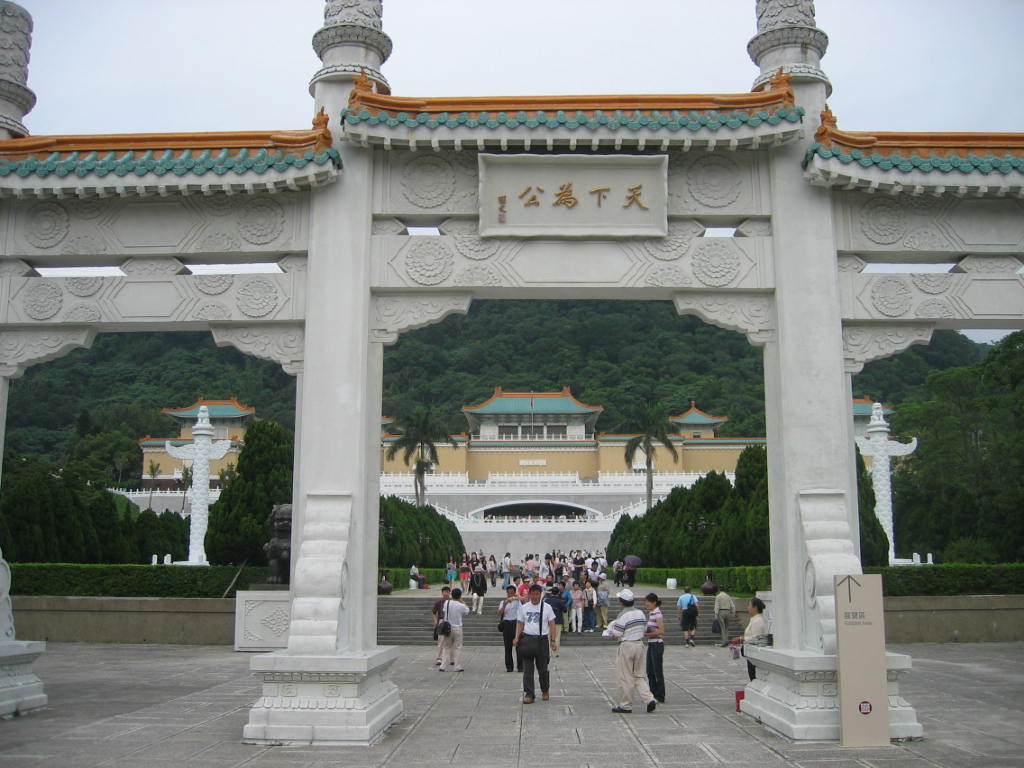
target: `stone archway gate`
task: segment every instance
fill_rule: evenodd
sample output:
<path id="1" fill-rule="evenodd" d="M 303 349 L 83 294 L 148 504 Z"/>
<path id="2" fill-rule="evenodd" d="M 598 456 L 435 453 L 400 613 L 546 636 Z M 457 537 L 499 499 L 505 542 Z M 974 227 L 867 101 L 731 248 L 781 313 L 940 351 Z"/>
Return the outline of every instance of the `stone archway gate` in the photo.
<path id="1" fill-rule="evenodd" d="M 381 25 L 381 0 L 329 0 L 313 45 L 324 63 L 311 84 L 318 116 L 311 131 L 185 135 L 27 137 L 20 121 L 35 100 L 15 63 L 3 69 L 6 141 L 0 141 L 0 409 L 5 413 L 8 382 L 30 365 L 52 359 L 106 331 L 210 329 L 218 343 L 279 362 L 299 379 L 293 597 L 289 648 L 251 661 L 265 683 L 243 734 L 247 742 L 367 743 L 402 713 L 401 695 L 386 675 L 398 649 L 376 645 L 375 596 L 379 428 L 383 347 L 404 331 L 468 309 L 473 298 L 615 298 L 672 300 L 679 311 L 743 333 L 763 350 L 768 427 L 775 646 L 754 654 L 759 679 L 748 687 L 744 709 L 794 739 L 838 737 L 832 574 L 860 573 L 849 376 L 866 362 L 927 341 L 934 328 L 1024 327 L 1022 135 L 847 133 L 838 129 L 824 102 L 832 87 L 819 65 L 828 40 L 815 26 L 811 0 L 758 0 L 758 32 L 747 49 L 762 71 L 750 93 L 708 96 L 416 99 L 392 97 L 380 69 L 392 46 Z M 891 735 L 920 735 L 914 709 L 899 696 L 898 677 L 910 658 L 889 655 Z M 186 264 L 240 262 L 277 262 L 280 275 L 191 275 Z M 955 261 L 950 274 L 865 274 L 867 263 Z M 123 277 L 42 278 L 35 266 L 118 265 Z M 9 41 L 27 55 L 27 14 L 17 9 Z M 710 226 L 735 228 L 734 238 L 703 238 Z M 413 224 L 438 226 L 438 236 L 407 235 Z"/>

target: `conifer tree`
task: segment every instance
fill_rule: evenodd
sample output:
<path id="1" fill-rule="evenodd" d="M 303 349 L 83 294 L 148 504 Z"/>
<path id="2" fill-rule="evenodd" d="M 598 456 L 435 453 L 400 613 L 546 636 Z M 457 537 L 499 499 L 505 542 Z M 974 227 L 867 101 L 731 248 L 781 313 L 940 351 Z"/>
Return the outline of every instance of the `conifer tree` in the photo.
<path id="1" fill-rule="evenodd" d="M 209 561 L 214 564 L 239 564 L 248 558 L 249 564 L 264 564 L 266 560 L 263 545 L 269 538 L 267 519 L 274 505 L 291 502 L 292 493 L 293 434 L 271 421 L 257 421 L 248 428 L 245 438 L 245 445 L 238 459 L 237 474 L 226 488 L 222 490 L 220 497 L 211 509 L 205 547 Z"/>

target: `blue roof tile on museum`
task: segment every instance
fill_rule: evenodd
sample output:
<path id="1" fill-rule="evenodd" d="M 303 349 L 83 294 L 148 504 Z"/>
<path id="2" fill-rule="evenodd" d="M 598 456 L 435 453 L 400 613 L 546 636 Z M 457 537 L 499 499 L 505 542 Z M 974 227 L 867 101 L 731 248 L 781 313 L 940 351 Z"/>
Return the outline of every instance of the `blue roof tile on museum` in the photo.
<path id="1" fill-rule="evenodd" d="M 239 419 L 247 419 L 255 415 L 255 409 L 239 403 L 236 398 L 228 400 L 211 400 L 199 399 L 193 405 L 181 408 L 162 408 L 163 413 L 178 419 L 189 421 L 193 421 L 197 418 L 200 406 L 207 405 L 210 420 Z"/>
<path id="2" fill-rule="evenodd" d="M 689 410 L 678 416 L 671 417 L 671 421 L 684 426 L 716 426 L 728 421 L 728 417 L 720 416 L 713 416 L 700 410 L 695 406 L 695 402 L 691 400 L 691 406 Z"/>
<path id="3" fill-rule="evenodd" d="M 572 396 L 567 386 L 559 393 L 504 393 L 500 387 L 496 387 L 493 396 L 478 406 L 464 406 L 461 410 L 479 414 L 489 413 L 496 414 L 591 414 L 603 411 L 602 406 L 591 406 L 581 403 Z"/>

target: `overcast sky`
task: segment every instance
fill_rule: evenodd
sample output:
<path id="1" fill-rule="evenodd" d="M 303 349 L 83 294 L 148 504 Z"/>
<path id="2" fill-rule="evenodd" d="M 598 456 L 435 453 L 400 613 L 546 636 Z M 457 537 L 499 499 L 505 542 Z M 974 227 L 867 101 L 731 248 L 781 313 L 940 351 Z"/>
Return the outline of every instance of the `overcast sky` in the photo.
<path id="1" fill-rule="evenodd" d="M 319 65 L 309 41 L 324 19 L 321 0 L 23 0 L 35 23 L 28 81 L 39 101 L 24 122 L 32 134 L 304 129 L 309 126 L 313 109 L 306 84 Z M 757 27 L 753 0 L 384 0 L 384 29 L 394 42 L 394 52 L 382 69 L 397 96 L 629 93 L 724 93 L 748 91 L 757 73 L 745 50 Z M 855 130 L 936 131 L 1024 131 L 1024 100 L 1022 96 L 1024 0 L 816 0 L 817 23 L 831 41 L 822 65 L 835 87 L 830 103 L 841 128 Z"/>

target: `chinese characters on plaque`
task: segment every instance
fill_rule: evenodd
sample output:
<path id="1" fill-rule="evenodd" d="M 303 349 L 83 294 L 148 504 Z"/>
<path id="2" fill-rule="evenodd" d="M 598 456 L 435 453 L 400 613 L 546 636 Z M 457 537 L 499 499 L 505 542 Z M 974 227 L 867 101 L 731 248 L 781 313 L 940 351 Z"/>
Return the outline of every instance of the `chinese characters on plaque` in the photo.
<path id="1" fill-rule="evenodd" d="M 615 237 L 664 236 L 667 232 L 667 160 L 666 156 L 494 155 L 480 154 L 481 206 L 481 236 Z"/>

